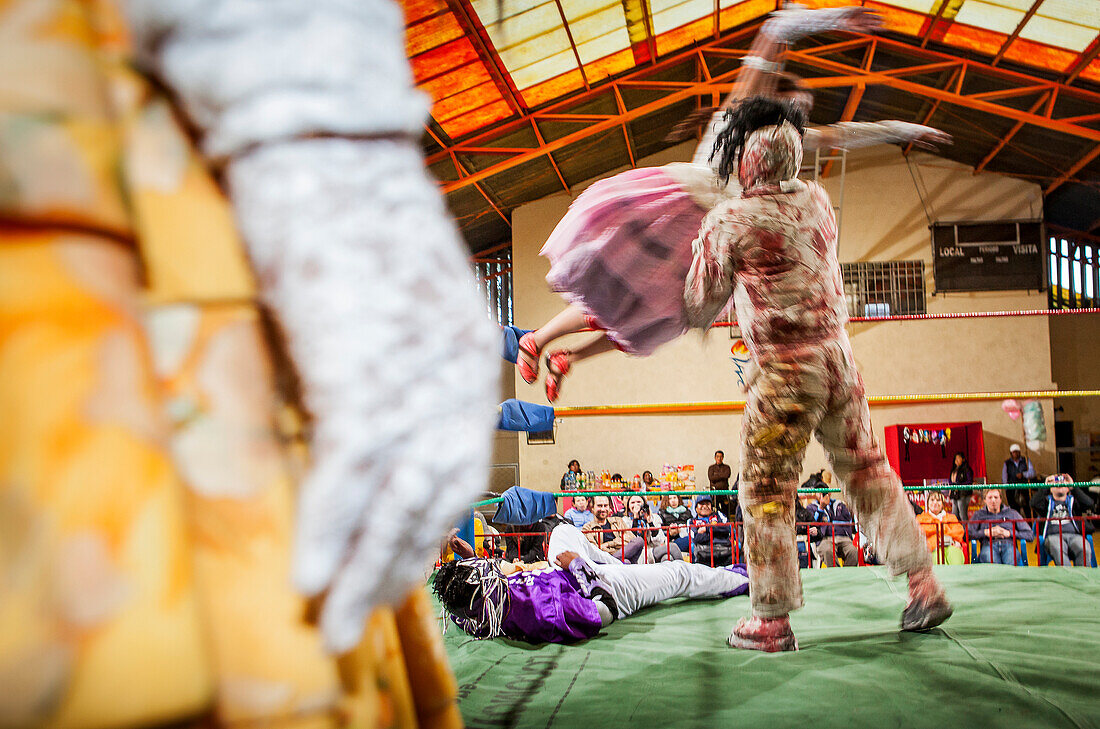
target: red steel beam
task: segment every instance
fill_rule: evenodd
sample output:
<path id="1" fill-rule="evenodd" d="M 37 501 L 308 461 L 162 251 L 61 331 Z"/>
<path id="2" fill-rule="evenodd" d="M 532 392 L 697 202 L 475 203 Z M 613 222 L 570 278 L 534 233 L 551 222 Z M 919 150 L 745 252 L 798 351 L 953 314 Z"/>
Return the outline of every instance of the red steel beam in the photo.
<path id="1" fill-rule="evenodd" d="M 621 126 L 632 169 L 637 167 L 635 156 L 633 152 L 630 133 L 627 124 L 624 122 Z M 625 104 L 622 98 L 619 87 L 616 86 L 614 90 L 617 107 L 620 115 L 625 114 L 626 110 Z"/>
<path id="2" fill-rule="evenodd" d="M 501 218 L 511 230 L 511 225 L 510 221 L 490 197 L 480 184 L 476 184 L 475 188 L 482 196 L 490 206 Z M 453 152 L 450 156 L 456 171 L 460 179 L 469 172 Z M 441 139 L 432 130 L 429 125 L 425 124 L 425 129 L 436 143 L 444 146 Z"/>
<path id="3" fill-rule="evenodd" d="M 1044 190 L 1044 194 L 1048 195 L 1067 181 L 1071 179 L 1074 175 L 1099 156 L 1100 156 L 1100 145 L 1098 145 L 1083 157 L 1068 170 L 1055 180 Z"/>
<path id="4" fill-rule="evenodd" d="M 864 83 L 884 85 L 914 94 L 944 101 L 960 106 L 1016 120 L 1022 120 L 1037 126 L 1061 133 L 1100 142 L 1100 131 L 1029 113 L 1010 107 L 1002 106 L 955 92 L 947 91 L 876 72 L 867 72 L 854 66 L 805 55 L 797 51 L 788 51 L 788 55 L 794 59 L 822 70 L 839 73 L 860 74 L 864 76 Z M 976 68 L 975 64 L 967 62 L 966 65 Z"/>
<path id="5" fill-rule="evenodd" d="M 575 59 L 582 78 L 583 85 L 586 90 L 590 90 L 591 88 L 583 63 L 580 57 L 578 48 L 573 37 L 561 0 L 555 0 L 555 3 Z"/>
<path id="6" fill-rule="evenodd" d="M 445 0 L 466 36 L 472 43 L 479 58 L 486 68 L 505 101 L 514 114 L 522 115 L 525 109 L 518 91 L 515 87 L 510 75 L 500 59 L 499 55 L 493 48 L 486 29 L 477 19 L 476 14 L 468 0 Z"/>
<path id="7" fill-rule="evenodd" d="M 922 119 L 921 124 L 927 126 L 942 102 L 938 99 L 933 102 L 931 107 Z M 957 82 L 963 72 L 963 67 L 959 66 L 953 72 L 951 76 L 948 80 L 944 88 L 949 88 Z M 903 156 L 908 157 L 915 143 L 910 141 L 903 151 Z"/>
<path id="8" fill-rule="evenodd" d="M 939 102 L 946 102 L 1100 143 L 1100 131 L 961 94 L 961 81 L 967 71 L 989 75 L 1005 81 L 1018 83 L 1033 92 L 1039 87 L 1100 104 L 1100 94 L 1052 82 L 1048 83 L 1026 74 L 960 59 L 938 52 L 918 49 L 911 45 L 890 39 L 863 36 L 858 39 L 864 46 L 876 41 L 880 50 L 895 49 L 918 57 L 919 65 L 885 72 L 873 71 L 819 57 L 813 52 L 789 51 L 789 58 L 831 74 L 806 80 L 811 88 L 818 88 L 884 85 Z M 685 82 L 649 82 L 670 92 L 662 98 L 615 116 L 592 115 L 593 122 L 584 129 L 517 154 L 496 164 L 444 185 L 444 192 L 454 191 L 613 128 L 621 126 L 694 96 L 703 96 L 727 91 L 737 72 L 733 71 L 709 81 Z M 728 44 L 756 32 L 754 27 L 680 53 L 619 80 L 600 84 L 524 117 L 471 138 L 465 144 L 479 144 L 515 131 L 517 123 L 530 124 L 531 118 L 568 117 L 567 110 L 623 85 L 630 85 L 654 73 L 681 63 L 699 54 L 722 55 L 743 55 L 745 51 L 729 49 Z M 945 68 L 956 68 L 955 88 L 940 88 L 902 78 L 907 74 Z M 451 153 L 463 153 L 472 148 L 459 144 L 429 157 L 430 164 Z"/>
<path id="9" fill-rule="evenodd" d="M 561 183 L 566 193 L 571 193 L 569 185 L 565 181 L 563 176 L 552 155 L 547 154 L 547 158 Z M 537 125 L 536 121 L 532 118 L 531 123 L 533 131 L 540 146 L 544 145 L 545 141 Z"/>
<path id="10" fill-rule="evenodd" d="M 934 31 L 941 20 L 949 4 L 949 0 L 940 0 L 940 6 L 936 14 L 929 24 L 927 31 L 921 39 L 920 48 L 924 49 L 927 45 Z"/>
<path id="11" fill-rule="evenodd" d="M 975 168 L 973 175 L 980 174 L 986 166 L 1013 138 L 1023 127 L 1026 122 L 1018 121 L 1012 128 L 983 159 Z M 1034 103 L 1028 111 L 1032 114 L 1051 97 L 1051 93 L 1047 92 Z"/>
<path id="12" fill-rule="evenodd" d="M 1045 0 L 1035 0 L 1031 6 L 1014 30 L 1004 42 L 991 62 L 991 65 L 995 66 L 1000 62 L 1009 46 L 1015 41 L 1026 24 L 1030 21 L 1044 1 Z"/>
<path id="13" fill-rule="evenodd" d="M 461 140 L 460 145 L 474 145 L 493 140 L 514 132 L 529 125 L 529 118 L 549 119 L 559 116 L 563 116 L 562 111 L 577 107 L 607 92 L 614 81 L 598 84 L 590 90 L 578 92 L 546 106 L 538 112 L 529 112 L 518 119 L 501 123 L 465 139 Z M 761 24 L 757 23 L 740 30 L 718 41 L 711 41 L 702 46 L 683 51 L 652 65 L 639 69 L 623 78 L 627 79 L 640 79 L 686 62 L 702 50 L 708 52 L 720 44 L 725 45 L 754 36 Z M 445 151 L 428 156 L 428 164 L 432 164 L 447 156 Z M 582 115 L 567 115 L 580 121 Z M 739 51 L 740 56 L 748 51 Z M 598 120 L 605 120 L 601 115 Z"/>
<path id="14" fill-rule="evenodd" d="M 1067 74 L 1065 84 L 1071 84 L 1077 79 L 1080 74 L 1100 53 L 1100 33 L 1098 35 L 1066 72 Z"/>

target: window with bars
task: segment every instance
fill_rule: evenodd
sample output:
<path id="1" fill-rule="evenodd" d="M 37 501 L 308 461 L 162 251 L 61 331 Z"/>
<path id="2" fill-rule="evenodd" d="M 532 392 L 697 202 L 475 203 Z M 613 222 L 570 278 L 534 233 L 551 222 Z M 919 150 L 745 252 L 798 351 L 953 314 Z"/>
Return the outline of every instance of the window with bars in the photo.
<path id="1" fill-rule="evenodd" d="M 887 261 L 881 262 L 842 263 L 843 282 L 850 317 L 870 317 L 926 313 L 924 261 Z"/>
<path id="2" fill-rule="evenodd" d="M 505 249 L 473 260 L 478 286 L 485 296 L 489 315 L 502 326 L 509 326 L 513 324 L 513 306 L 511 250 Z"/>
<path id="3" fill-rule="evenodd" d="M 1094 239 L 1077 239 L 1071 236 L 1051 236 L 1048 240 L 1049 266 L 1049 282 L 1048 297 L 1049 307 L 1053 309 L 1076 308 L 1090 308 L 1100 306 L 1100 263 L 1098 257 L 1100 242 Z"/>

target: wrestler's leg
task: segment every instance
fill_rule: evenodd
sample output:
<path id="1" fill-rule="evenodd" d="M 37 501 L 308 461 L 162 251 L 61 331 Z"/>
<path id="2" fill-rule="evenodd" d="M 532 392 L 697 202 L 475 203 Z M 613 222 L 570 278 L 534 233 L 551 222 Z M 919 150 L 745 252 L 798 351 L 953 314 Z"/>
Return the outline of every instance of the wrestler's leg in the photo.
<path id="1" fill-rule="evenodd" d="M 832 349 L 835 357 L 831 370 L 830 383 L 831 390 L 830 407 L 817 431 L 817 436 L 828 456 L 834 473 L 840 482 L 843 497 L 872 540 L 876 552 L 894 575 L 905 574 L 909 576 L 910 603 L 903 616 L 903 629 L 923 630 L 933 627 L 951 615 L 951 609 L 931 568 L 932 559 L 898 477 L 887 464 L 885 456 L 872 434 L 869 410 L 862 383 L 846 342 L 837 342 Z"/>
<path id="2" fill-rule="evenodd" d="M 619 610 L 619 617 L 625 617 L 645 607 L 676 597 L 699 598 L 726 596 L 743 593 L 748 579 L 738 571 L 678 561 L 668 561 L 662 563 L 641 565 L 605 564 L 593 565 L 594 569 L 614 599 Z"/>
<path id="3" fill-rule="evenodd" d="M 541 327 L 521 337 L 517 358 L 517 367 L 521 368 L 521 373 L 525 370 L 532 374 L 531 382 L 539 370 L 539 353 L 553 340 L 564 335 L 577 332 L 589 326 L 590 321 L 583 309 L 575 305 L 570 304 Z"/>
<path id="4" fill-rule="evenodd" d="M 573 551 L 591 563 L 602 564 L 623 565 L 620 561 L 613 556 L 597 548 L 586 538 L 581 530 L 570 524 L 561 524 L 554 528 L 551 533 L 548 546 L 547 561 L 552 565 L 556 564 L 556 557 L 564 551 Z"/>
<path id="5" fill-rule="evenodd" d="M 727 641 L 731 647 L 768 651 L 797 650 L 797 644 L 789 624 L 789 612 L 802 606 L 802 589 L 795 536 L 794 509 L 798 477 L 806 446 L 823 408 L 822 367 L 811 351 L 794 362 L 762 364 L 751 380 L 742 426 L 741 479 L 740 501 L 745 521 L 745 549 L 747 557 L 752 617 L 738 622 Z"/>

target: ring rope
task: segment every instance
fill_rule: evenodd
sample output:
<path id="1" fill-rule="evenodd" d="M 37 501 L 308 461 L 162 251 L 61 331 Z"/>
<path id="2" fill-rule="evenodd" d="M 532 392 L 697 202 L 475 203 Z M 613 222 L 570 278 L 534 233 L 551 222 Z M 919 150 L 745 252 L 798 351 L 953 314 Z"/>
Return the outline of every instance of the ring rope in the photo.
<path id="1" fill-rule="evenodd" d="M 869 404 L 876 406 L 911 404 L 988 401 L 1008 399 L 1033 399 L 1095 397 L 1100 396 L 1100 390 L 1031 390 L 991 392 L 921 394 L 903 394 L 872 396 L 867 397 Z M 746 400 L 733 401 L 666 403 L 561 407 L 555 409 L 555 417 L 570 417 L 672 413 L 740 412 L 745 408 Z"/>

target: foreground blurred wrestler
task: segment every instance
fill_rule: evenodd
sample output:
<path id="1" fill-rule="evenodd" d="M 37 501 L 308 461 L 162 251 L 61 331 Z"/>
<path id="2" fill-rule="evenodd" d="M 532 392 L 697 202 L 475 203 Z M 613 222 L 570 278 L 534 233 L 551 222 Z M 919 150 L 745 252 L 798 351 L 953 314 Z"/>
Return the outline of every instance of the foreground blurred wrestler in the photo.
<path id="1" fill-rule="evenodd" d="M 645 607 L 676 597 L 697 598 L 732 597 L 748 590 L 744 567 L 717 568 L 675 560 L 657 564 L 627 565 L 594 547 L 576 527 L 565 523 L 552 530 L 549 543 L 548 562 L 521 565 L 473 556 L 472 547 L 453 536 L 450 543 L 456 555 L 470 557 L 443 564 L 433 578 L 433 588 L 455 624 L 477 639 L 504 636 L 535 642 L 568 642 L 595 637 L 600 629 Z"/>
<path id="2" fill-rule="evenodd" d="M 790 104 L 755 97 L 731 112 L 714 148 L 722 177 L 737 173 L 743 192 L 714 208 L 705 219 L 697 239 L 684 297 L 693 326 L 709 327 L 733 295 L 740 329 L 755 366 L 747 380 L 748 393 L 742 426 L 741 503 L 744 513 L 752 618 L 738 623 L 729 639 L 730 646 L 770 651 L 798 649 L 787 615 L 803 605 L 794 530 L 797 479 L 809 439 L 814 434 L 825 449 L 844 494 L 893 574 L 908 574 L 910 598 L 900 625 L 905 630 L 926 630 L 946 620 L 952 610 L 931 570 L 931 558 L 899 482 L 872 435 L 868 405 L 844 326 L 847 312 L 837 251 L 837 227 L 830 200 L 821 185 L 795 179 L 801 163 L 804 113 Z"/>

